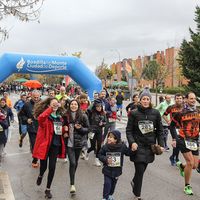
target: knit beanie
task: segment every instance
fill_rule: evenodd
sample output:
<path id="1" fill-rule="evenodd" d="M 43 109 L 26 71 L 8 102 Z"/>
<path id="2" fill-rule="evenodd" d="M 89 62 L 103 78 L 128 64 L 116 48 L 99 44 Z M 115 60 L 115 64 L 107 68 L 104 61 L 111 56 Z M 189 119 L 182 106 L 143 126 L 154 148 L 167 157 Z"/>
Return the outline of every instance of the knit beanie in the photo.
<path id="1" fill-rule="evenodd" d="M 144 96 L 150 97 L 148 98 L 152 99 L 152 96 L 151 95 L 148 87 L 145 87 L 143 91 L 140 93 L 139 97 L 140 101 Z"/>
<path id="2" fill-rule="evenodd" d="M 116 137 L 117 141 L 118 144 L 121 140 L 121 132 L 120 131 L 115 129 L 115 130 L 109 132 L 111 133 Z"/>
<path id="3" fill-rule="evenodd" d="M 101 99 L 95 99 L 93 105 L 95 107 L 101 105 L 99 106 L 103 106 L 103 103 Z"/>

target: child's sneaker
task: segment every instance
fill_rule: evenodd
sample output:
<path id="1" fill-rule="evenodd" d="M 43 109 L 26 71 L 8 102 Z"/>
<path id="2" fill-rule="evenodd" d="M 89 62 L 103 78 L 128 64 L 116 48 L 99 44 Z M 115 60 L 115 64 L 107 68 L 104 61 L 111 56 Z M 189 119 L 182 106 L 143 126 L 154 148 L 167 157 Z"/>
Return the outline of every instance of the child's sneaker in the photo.
<path id="1" fill-rule="evenodd" d="M 111 195 L 110 194 L 108 200 L 114 200 L 113 196 Z"/>

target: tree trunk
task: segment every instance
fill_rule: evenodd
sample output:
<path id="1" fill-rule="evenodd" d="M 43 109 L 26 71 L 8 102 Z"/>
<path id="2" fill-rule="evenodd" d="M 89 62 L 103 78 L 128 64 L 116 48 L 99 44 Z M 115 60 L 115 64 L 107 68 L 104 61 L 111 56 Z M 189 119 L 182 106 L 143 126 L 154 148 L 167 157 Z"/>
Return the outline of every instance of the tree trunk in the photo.
<path id="1" fill-rule="evenodd" d="M 156 105 L 157 107 L 157 102 L 158 90 L 158 86 L 156 82 Z"/>

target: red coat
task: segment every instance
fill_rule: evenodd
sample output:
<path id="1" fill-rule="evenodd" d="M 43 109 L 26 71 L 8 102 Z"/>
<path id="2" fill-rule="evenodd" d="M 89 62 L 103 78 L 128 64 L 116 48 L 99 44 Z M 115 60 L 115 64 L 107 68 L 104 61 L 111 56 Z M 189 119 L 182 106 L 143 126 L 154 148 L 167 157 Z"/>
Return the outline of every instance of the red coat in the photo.
<path id="1" fill-rule="evenodd" d="M 53 109 L 49 107 L 44 112 L 39 115 L 38 120 L 39 125 L 38 129 L 35 143 L 33 153 L 33 157 L 41 160 L 45 160 L 46 159 L 48 154 L 49 148 L 51 144 L 54 132 L 54 129 L 53 122 L 49 117 L 53 111 Z M 63 137 L 61 135 L 61 152 L 58 156 L 58 157 L 63 158 L 65 158 L 65 146 Z"/>

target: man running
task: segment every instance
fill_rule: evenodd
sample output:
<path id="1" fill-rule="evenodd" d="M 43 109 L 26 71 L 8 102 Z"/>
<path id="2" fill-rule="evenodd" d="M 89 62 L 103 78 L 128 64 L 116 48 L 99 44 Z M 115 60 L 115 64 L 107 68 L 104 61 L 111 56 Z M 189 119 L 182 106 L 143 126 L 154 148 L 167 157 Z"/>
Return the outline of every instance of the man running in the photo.
<path id="1" fill-rule="evenodd" d="M 186 95 L 186 103 L 184 106 L 183 110 L 175 115 L 172 122 L 171 121 L 170 130 L 172 134 L 173 142 L 173 146 L 177 145 L 183 155 L 184 158 L 186 162 L 184 166 L 180 161 L 176 163 L 180 171 L 180 174 L 185 177 L 185 182 L 184 193 L 188 195 L 193 195 L 192 186 L 191 188 L 190 182 L 192 173 L 192 169 L 196 169 L 198 167 L 199 155 L 199 145 L 198 141 L 199 137 L 200 117 L 200 111 L 196 107 L 196 95 L 192 92 L 191 92 Z M 177 137 L 176 129 L 177 123 L 180 127 L 179 132 L 179 136 Z M 176 137 L 178 138 L 176 141 Z"/>
<path id="2" fill-rule="evenodd" d="M 169 126 L 171 122 L 176 113 L 180 112 L 183 108 L 183 96 L 180 94 L 176 94 L 175 97 L 175 104 L 172 105 L 168 107 L 164 113 L 163 117 L 166 122 L 167 122 Z M 171 156 L 169 158 L 170 161 L 172 166 L 176 166 L 176 164 L 179 160 L 178 155 L 179 157 L 179 149 L 177 147 L 173 147 L 173 152 Z M 167 116 L 169 115 L 170 113 L 170 120 L 168 120 Z M 178 126 L 177 128 L 179 128 Z"/>

